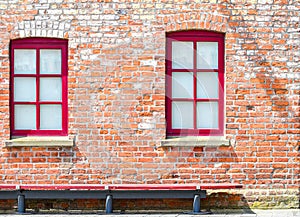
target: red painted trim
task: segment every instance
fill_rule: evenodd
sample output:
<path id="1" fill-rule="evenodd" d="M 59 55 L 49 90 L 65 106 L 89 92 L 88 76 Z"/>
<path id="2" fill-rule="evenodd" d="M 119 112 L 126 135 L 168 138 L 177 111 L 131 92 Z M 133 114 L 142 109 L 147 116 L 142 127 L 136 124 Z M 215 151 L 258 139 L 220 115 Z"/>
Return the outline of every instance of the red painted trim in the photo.
<path id="1" fill-rule="evenodd" d="M 167 132 L 167 136 L 208 136 L 213 135 L 217 136 L 224 135 L 224 68 L 224 55 L 225 51 L 224 44 L 224 34 L 215 32 L 205 31 L 198 31 L 186 31 L 169 33 L 167 34 L 166 53 L 166 114 Z M 193 101 L 194 127 L 193 129 L 172 129 L 172 101 Z M 172 41 L 189 41 L 193 42 L 194 50 L 193 58 L 194 60 L 194 64 L 193 69 L 172 69 Z M 197 129 L 196 104 L 199 101 L 214 101 L 218 102 L 218 129 Z M 215 99 L 201 99 L 197 98 L 197 93 L 196 86 L 197 72 L 218 72 L 219 86 L 219 98 Z M 172 98 L 172 72 L 193 72 L 194 76 L 193 85 L 194 83 L 194 95 L 193 99 L 180 99 Z M 196 42 L 218 42 L 218 69 L 197 69 Z"/>
<path id="2" fill-rule="evenodd" d="M 6 184 L 1 184 L 0 187 L 1 190 L 16 190 L 18 185 Z"/>
<path id="3" fill-rule="evenodd" d="M 62 50 L 62 90 L 62 102 L 64 102 L 62 105 L 62 133 L 63 135 L 67 135 L 68 133 L 68 44 L 66 44 L 65 47 L 66 48 Z"/>
<path id="4" fill-rule="evenodd" d="M 61 39 L 51 38 L 35 37 L 31 37 L 33 38 L 29 38 L 15 39 L 11 41 L 11 42 L 16 45 L 25 46 L 26 48 L 27 44 L 32 44 L 33 42 L 37 44 L 42 46 L 43 48 L 48 45 L 51 46 L 54 44 L 60 45 L 64 45 L 65 44 L 67 40 Z"/>
<path id="5" fill-rule="evenodd" d="M 197 127 L 197 100 L 197 88 L 195 88 L 197 85 L 197 52 L 197 45 L 194 40 L 193 43 L 193 87 L 194 85 L 193 92 L 193 128 L 196 129 Z"/>
<path id="6" fill-rule="evenodd" d="M 36 128 L 37 130 L 40 129 L 40 105 L 39 101 L 40 97 L 40 81 L 39 83 L 40 77 L 40 49 L 36 49 L 36 75 L 37 73 L 36 78 Z"/>
<path id="7" fill-rule="evenodd" d="M 66 136 L 68 133 L 68 86 L 67 82 L 68 70 L 68 41 L 63 39 L 43 38 L 26 38 L 22 39 L 12 40 L 10 46 L 11 67 L 10 80 L 10 109 L 11 117 L 10 115 L 11 129 L 11 136 L 55 136 Z M 40 130 L 40 104 L 58 104 L 62 105 L 62 130 Z M 14 126 L 15 126 L 14 115 L 14 106 L 17 104 L 31 104 L 36 106 L 36 130 L 16 130 Z M 36 49 L 36 74 L 14 74 L 14 49 Z M 39 100 L 40 77 L 58 77 L 62 79 L 62 101 L 48 102 L 43 102 Z M 14 77 L 31 77 L 36 78 L 36 102 L 14 102 Z M 62 53 L 62 64 L 61 75 L 53 74 L 40 74 L 40 49 L 60 49 Z"/>
<path id="8" fill-rule="evenodd" d="M 30 185 L 32 184 L 26 185 L 10 185 L 4 184 L 0 185 L 0 189 L 21 190 L 116 190 L 114 191 L 121 190 L 119 191 L 126 190 L 132 191 L 137 190 L 197 190 L 220 189 L 236 189 L 244 187 L 240 184 L 224 183 L 208 183 L 204 184 L 112 184 L 108 185 L 98 184 L 77 184 L 55 185 Z"/>
<path id="9" fill-rule="evenodd" d="M 109 190 L 197 190 L 197 186 L 199 185 L 189 184 L 186 185 L 182 184 L 178 184 L 173 185 L 167 184 L 121 184 L 117 185 L 109 185 Z"/>
<path id="10" fill-rule="evenodd" d="M 22 190 L 74 190 L 107 190 L 106 185 L 91 185 L 87 184 L 81 185 L 72 184 L 68 185 L 21 185 L 20 188 Z"/>

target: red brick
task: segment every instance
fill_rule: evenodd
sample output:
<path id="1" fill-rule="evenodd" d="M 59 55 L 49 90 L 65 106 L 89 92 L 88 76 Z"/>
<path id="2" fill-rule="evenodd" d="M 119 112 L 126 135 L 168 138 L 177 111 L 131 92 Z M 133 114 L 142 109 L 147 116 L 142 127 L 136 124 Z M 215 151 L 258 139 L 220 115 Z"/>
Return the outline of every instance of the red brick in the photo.
<path id="1" fill-rule="evenodd" d="M 295 77 L 297 70 L 297 39 L 290 26 L 296 26 L 298 17 L 295 11 L 295 1 L 279 0 L 263 2 L 259 1 L 252 5 L 239 1 L 233 3 L 221 0 L 215 3 L 199 3 L 194 1 L 187 5 L 183 1 L 152 3 L 131 2 L 126 0 L 119 2 L 107 0 L 97 4 L 93 1 L 70 4 L 66 2 L 42 5 L 25 1 L 20 4 L 8 1 L 2 4 L 3 10 L 0 32 L 2 40 L 0 44 L 0 113 L 1 161 L 0 172 L 3 183 L 63 184 L 72 183 L 118 183 L 164 183 L 239 182 L 244 184 L 245 199 L 234 198 L 237 205 L 247 200 L 250 207 L 253 203 L 253 194 L 259 202 L 266 195 L 256 195 L 250 191 L 255 188 L 269 195 L 272 188 L 287 189 L 297 189 L 298 178 L 297 171 L 299 136 L 299 92 L 296 87 L 299 81 Z M 231 145 L 227 147 L 160 147 L 166 131 L 165 114 L 165 37 L 167 32 L 192 30 L 202 29 L 226 33 L 225 52 L 225 107 L 226 111 L 225 128 L 226 136 L 231 139 Z M 10 75 L 9 46 L 10 40 L 35 34 L 39 30 L 45 30 L 46 37 L 65 38 L 69 41 L 68 75 L 69 131 L 70 137 L 75 137 L 75 146 L 71 148 L 59 147 L 24 147 L 10 148 L 4 147 L 4 141 L 10 139 L 9 101 Z M 77 200 L 74 206 L 90 209 L 97 207 L 97 202 L 90 200 Z M 278 197 L 283 198 L 280 204 L 290 207 L 295 203 L 286 204 L 286 197 L 292 198 L 296 195 L 278 192 Z M 139 129 L 139 123 L 148 123 L 154 128 L 148 129 Z M 220 200 L 215 204 L 228 208 L 229 200 Z M 174 201 L 166 204 L 177 208 L 180 203 Z M 39 7 L 46 7 L 46 13 L 41 16 Z M 269 207 L 274 206 L 273 199 L 267 201 Z M 61 202 L 57 207 L 68 207 L 65 202 Z M 211 197 L 203 202 L 204 206 L 212 201 Z M 35 207 L 44 206 L 40 202 L 31 206 Z M 61 32 L 60 36 L 54 35 L 54 30 Z M 68 22 L 67 15 L 72 16 L 72 22 Z"/>

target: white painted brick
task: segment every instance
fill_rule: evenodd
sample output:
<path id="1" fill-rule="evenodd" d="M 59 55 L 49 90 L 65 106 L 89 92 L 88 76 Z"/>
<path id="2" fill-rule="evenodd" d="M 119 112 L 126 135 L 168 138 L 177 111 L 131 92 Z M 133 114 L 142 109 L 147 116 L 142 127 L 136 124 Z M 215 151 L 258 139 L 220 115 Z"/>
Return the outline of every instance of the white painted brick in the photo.
<path id="1" fill-rule="evenodd" d="M 61 22 L 59 25 L 59 29 L 58 27 L 59 30 L 64 30 L 64 23 Z"/>
<path id="2" fill-rule="evenodd" d="M 44 29 L 42 29 L 41 34 L 41 36 L 46 37 L 47 35 L 47 31 Z"/>
<path id="3" fill-rule="evenodd" d="M 58 32 L 58 36 L 59 38 L 63 38 L 64 36 L 64 32 L 60 30 Z"/>
<path id="4" fill-rule="evenodd" d="M 78 14 L 78 9 L 65 9 L 64 11 L 63 9 L 63 14 L 71 15 L 75 15 Z"/>
<path id="5" fill-rule="evenodd" d="M 25 36 L 25 30 L 20 30 L 19 33 L 21 38 L 24 38 Z"/>
<path id="6" fill-rule="evenodd" d="M 62 14 L 62 10 L 58 9 L 52 10 L 54 9 L 50 10 L 47 10 L 47 14 L 52 15 L 58 15 Z"/>
<path id="7" fill-rule="evenodd" d="M 58 37 L 58 30 L 53 30 L 52 35 L 54 37 Z"/>
<path id="8" fill-rule="evenodd" d="M 36 34 L 36 30 L 35 29 L 31 29 L 31 35 L 33 38 Z"/>
<path id="9" fill-rule="evenodd" d="M 40 11 L 45 12 L 46 9 L 49 9 L 49 4 L 35 4 L 34 8 L 39 10 Z"/>
<path id="10" fill-rule="evenodd" d="M 100 15 L 100 19 L 103 20 L 118 20 L 119 18 L 119 16 L 115 15 L 108 14 L 106 15 Z"/>
<path id="11" fill-rule="evenodd" d="M 25 37 L 30 37 L 31 36 L 31 32 L 30 29 L 25 29 Z"/>
<path id="12" fill-rule="evenodd" d="M 24 22 L 20 22 L 18 26 L 19 29 L 22 30 L 24 29 Z"/>
<path id="13" fill-rule="evenodd" d="M 54 30 L 51 29 L 47 30 L 47 37 L 53 37 L 53 31 Z"/>
<path id="14" fill-rule="evenodd" d="M 142 66 L 154 66 L 154 68 L 157 64 L 157 61 L 153 60 L 142 60 L 141 63 Z"/>
<path id="15" fill-rule="evenodd" d="M 42 36 L 41 31 L 41 29 L 36 29 L 36 36 Z"/>

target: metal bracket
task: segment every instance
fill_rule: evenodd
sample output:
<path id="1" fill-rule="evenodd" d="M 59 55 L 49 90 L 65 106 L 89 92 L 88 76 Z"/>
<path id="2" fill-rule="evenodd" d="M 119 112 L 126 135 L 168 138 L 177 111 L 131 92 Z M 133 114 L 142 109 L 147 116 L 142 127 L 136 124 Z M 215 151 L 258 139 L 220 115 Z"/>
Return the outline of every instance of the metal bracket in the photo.
<path id="1" fill-rule="evenodd" d="M 18 195 L 17 199 L 18 205 L 18 213 L 22 214 L 25 213 L 25 195 L 19 194 Z"/>
<path id="2" fill-rule="evenodd" d="M 109 214 L 113 212 L 113 199 L 112 195 L 107 195 L 106 198 L 105 208 L 106 210 L 106 214 Z"/>

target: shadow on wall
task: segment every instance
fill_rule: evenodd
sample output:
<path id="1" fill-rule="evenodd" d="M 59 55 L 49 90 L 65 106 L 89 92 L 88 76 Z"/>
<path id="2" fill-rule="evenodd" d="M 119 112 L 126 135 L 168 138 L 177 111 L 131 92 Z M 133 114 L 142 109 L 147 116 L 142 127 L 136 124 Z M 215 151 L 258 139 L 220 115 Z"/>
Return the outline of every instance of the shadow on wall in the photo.
<path id="1" fill-rule="evenodd" d="M 225 192 L 214 192 L 207 195 L 207 198 L 202 200 L 202 207 L 204 207 L 210 210 L 217 209 L 224 209 L 228 208 L 233 209 L 250 209 L 248 202 L 245 197 L 241 194 L 233 194 Z"/>
<path id="2" fill-rule="evenodd" d="M 153 214 L 158 213 L 178 213 L 191 212 L 193 208 L 192 205 L 194 199 L 137 199 L 139 200 L 129 199 L 123 200 L 119 199 L 115 199 L 113 204 L 114 208 L 114 213 L 149 213 Z M 85 213 L 105 213 L 105 200 L 96 200 L 98 199 L 88 200 L 77 199 L 75 200 L 27 200 L 26 206 L 28 213 L 80 213 L 84 210 Z M 214 213 L 222 213 L 227 212 L 229 206 L 231 208 L 230 212 L 235 213 L 253 213 L 250 209 L 245 198 L 240 194 L 214 193 L 209 195 L 207 199 L 201 199 L 202 211 L 210 211 Z M 0 210 L 1 214 L 6 211 Z M 11 209 L 7 209 L 8 212 L 11 212 Z"/>
<path id="3" fill-rule="evenodd" d="M 118 210 L 123 213 L 132 212 L 165 212 L 174 213 L 189 212 L 193 209 L 192 205 L 193 201 L 192 199 L 162 199 L 144 200 L 138 199 L 140 200 L 114 200 L 114 210 Z M 223 212 L 219 210 L 231 208 L 235 210 L 234 213 L 243 213 L 247 210 L 247 213 L 251 213 L 250 207 L 249 207 L 246 199 L 242 194 L 220 193 L 213 193 L 208 195 L 206 199 L 201 199 L 201 211 L 211 211 L 214 213 Z"/>

